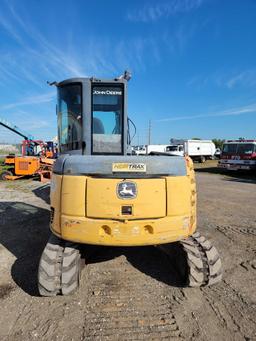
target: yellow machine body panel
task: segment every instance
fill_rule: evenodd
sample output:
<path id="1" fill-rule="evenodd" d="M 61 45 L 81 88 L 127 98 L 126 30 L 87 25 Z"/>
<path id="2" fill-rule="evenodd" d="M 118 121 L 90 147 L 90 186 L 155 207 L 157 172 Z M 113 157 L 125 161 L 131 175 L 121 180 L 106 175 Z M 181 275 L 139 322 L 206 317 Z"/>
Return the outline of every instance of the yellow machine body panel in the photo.
<path id="1" fill-rule="evenodd" d="M 137 191 L 137 196 L 133 199 L 123 199 L 118 197 L 118 186 L 120 186 L 122 191 L 122 181 L 119 179 L 106 179 L 88 178 L 87 182 L 86 207 L 86 214 L 88 218 L 125 219 L 125 218 L 132 219 L 158 218 L 166 216 L 166 183 L 165 179 L 140 179 L 135 180 L 137 181 L 129 180 L 133 184 Z M 126 206 L 129 214 L 123 214 L 124 207 Z"/>
<path id="2" fill-rule="evenodd" d="M 61 213 L 68 216 L 76 216 L 85 217 L 86 201 L 85 202 L 86 190 L 86 185 L 87 177 L 81 176 L 63 176 L 62 184 L 61 199 Z M 54 176 L 53 182 L 55 178 L 59 179 L 59 176 Z"/>
<path id="3" fill-rule="evenodd" d="M 152 245 L 174 242 L 188 237 L 196 230 L 196 191 L 193 167 L 190 162 L 187 162 L 187 176 L 167 176 L 159 178 L 130 179 L 98 178 L 87 176 L 57 175 L 53 173 L 51 189 L 51 207 L 52 211 L 51 230 L 57 235 L 66 240 L 87 244 L 121 246 Z M 136 184 L 137 194 L 135 198 L 125 199 L 118 197 L 117 188 L 121 186 L 123 181 L 130 181 Z"/>

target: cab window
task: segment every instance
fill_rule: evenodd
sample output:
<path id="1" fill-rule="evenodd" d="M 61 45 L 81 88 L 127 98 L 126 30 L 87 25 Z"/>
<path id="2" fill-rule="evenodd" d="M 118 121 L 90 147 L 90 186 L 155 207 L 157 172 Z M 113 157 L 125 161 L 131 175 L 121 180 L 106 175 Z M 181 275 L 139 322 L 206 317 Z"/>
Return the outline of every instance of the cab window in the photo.
<path id="1" fill-rule="evenodd" d="M 122 154 L 122 144 L 123 136 L 122 129 L 123 107 L 123 88 L 119 86 L 97 86 L 92 87 L 92 154 Z"/>
<path id="2" fill-rule="evenodd" d="M 81 148 L 82 134 L 82 88 L 81 84 L 70 84 L 58 88 L 58 124 L 59 130 L 58 134 L 60 147 L 62 152 L 68 150 L 76 150 Z"/>

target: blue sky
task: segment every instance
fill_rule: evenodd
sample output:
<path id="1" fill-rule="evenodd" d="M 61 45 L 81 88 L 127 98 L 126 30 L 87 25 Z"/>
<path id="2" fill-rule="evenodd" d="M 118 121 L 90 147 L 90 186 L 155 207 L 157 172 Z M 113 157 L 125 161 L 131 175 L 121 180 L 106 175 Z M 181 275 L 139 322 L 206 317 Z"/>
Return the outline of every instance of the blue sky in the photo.
<path id="1" fill-rule="evenodd" d="M 76 76 L 94 76 L 106 78 L 113 78 L 123 73 L 125 69 L 131 70 L 133 76 L 129 83 L 128 111 L 138 130 L 134 143 L 146 143 L 149 119 L 152 125 L 152 143 L 169 143 L 170 137 L 183 138 L 199 137 L 204 138 L 256 138 L 256 0 L 190 0 L 149 1 L 137 0 L 123 1 L 115 0 L 73 1 L 0 0 L 0 116 L 29 132 L 37 138 L 50 139 L 56 135 L 55 88 L 47 86 L 46 81 L 57 81 Z M 20 142 L 19 137 L 0 127 L 0 141 Z"/>

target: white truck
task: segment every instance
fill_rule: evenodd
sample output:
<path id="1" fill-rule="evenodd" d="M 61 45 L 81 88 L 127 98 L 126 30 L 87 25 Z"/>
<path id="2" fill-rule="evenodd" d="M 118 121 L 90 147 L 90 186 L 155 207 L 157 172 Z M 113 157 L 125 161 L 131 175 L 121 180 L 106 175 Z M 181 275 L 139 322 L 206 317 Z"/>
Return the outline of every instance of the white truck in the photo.
<path id="1" fill-rule="evenodd" d="M 134 146 L 130 149 L 132 149 L 132 155 L 146 155 L 146 146 L 144 145 L 136 145 L 138 146 Z"/>
<path id="2" fill-rule="evenodd" d="M 165 145 L 161 144 L 155 145 L 151 144 L 153 145 L 147 145 L 146 148 L 146 154 L 150 154 L 152 152 L 156 152 L 163 153 L 167 152 L 167 147 L 168 149 L 169 145 Z"/>
<path id="3" fill-rule="evenodd" d="M 160 153 L 166 153 L 169 146 L 170 145 L 156 144 L 157 145 L 150 144 L 152 145 L 147 145 L 133 146 L 132 149 L 132 154 L 137 155 L 147 155 L 151 153 L 151 152 Z"/>
<path id="4" fill-rule="evenodd" d="M 208 159 L 212 159 L 214 156 L 216 149 L 215 144 L 210 140 L 179 140 L 171 139 L 171 141 L 172 145 L 168 146 L 166 152 L 167 152 L 172 155 L 178 155 L 182 156 L 186 154 L 186 155 L 190 156 L 193 160 L 201 162 L 205 162 L 207 158 Z"/>

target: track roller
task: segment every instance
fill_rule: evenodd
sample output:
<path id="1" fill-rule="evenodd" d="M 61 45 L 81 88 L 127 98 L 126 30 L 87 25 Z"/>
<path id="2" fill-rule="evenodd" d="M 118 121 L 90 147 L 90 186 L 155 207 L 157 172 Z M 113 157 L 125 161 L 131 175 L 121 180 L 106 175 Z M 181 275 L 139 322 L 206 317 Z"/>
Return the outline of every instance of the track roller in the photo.
<path id="1" fill-rule="evenodd" d="M 41 296 L 55 296 L 59 294 L 66 295 L 73 293 L 78 288 L 81 271 L 81 255 L 78 244 L 76 244 L 62 240 L 52 234 L 44 250 L 40 260 L 38 272 L 38 288 Z"/>
<path id="2" fill-rule="evenodd" d="M 173 263 L 181 277 L 184 285 L 191 287 L 209 286 L 222 280 L 222 264 L 217 249 L 203 236 L 202 236 L 197 232 L 185 240 L 181 240 L 180 242 L 172 244 L 160 245 L 160 249 L 170 256 Z"/>

